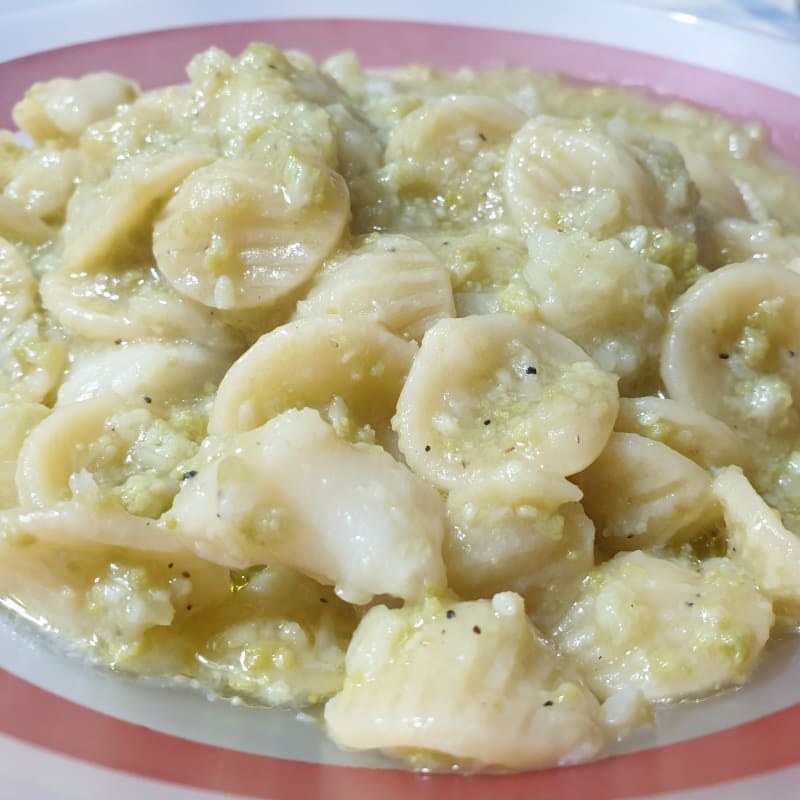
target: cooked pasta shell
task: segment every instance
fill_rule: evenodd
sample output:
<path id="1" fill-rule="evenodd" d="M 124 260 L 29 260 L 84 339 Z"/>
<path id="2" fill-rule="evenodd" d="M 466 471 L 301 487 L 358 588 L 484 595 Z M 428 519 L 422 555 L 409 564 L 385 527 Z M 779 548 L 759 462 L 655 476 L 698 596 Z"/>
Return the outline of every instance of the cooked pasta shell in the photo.
<path id="1" fill-rule="evenodd" d="M 17 457 L 24 441 L 33 427 L 40 422 L 50 413 L 50 409 L 38 403 L 24 402 L 8 402 L 0 405 L 0 429 L 3 433 L 3 453 L 0 459 L 0 509 L 8 509 L 19 505 L 19 501 L 16 483 Z"/>
<path id="2" fill-rule="evenodd" d="M 122 162 L 105 182 L 98 185 L 86 184 L 77 190 L 69 203 L 64 231 L 64 249 L 60 270 L 68 274 L 101 270 L 113 263 L 119 249 L 130 248 L 131 240 L 141 239 L 148 240 L 150 233 L 149 226 L 159 201 L 165 200 L 170 194 L 190 173 L 211 161 L 213 157 L 209 152 L 191 152 L 132 158 Z"/>
<path id="3" fill-rule="evenodd" d="M 613 433 L 603 451 L 591 465 L 573 479 L 583 491 L 583 506 L 597 527 L 597 544 L 607 552 L 646 548 L 688 539 L 711 528 L 721 514 L 712 494 L 710 475 L 695 463 L 661 442 L 630 433 Z"/>
<path id="4" fill-rule="evenodd" d="M 230 359 L 224 354 L 189 343 L 135 342 L 97 350 L 78 353 L 70 366 L 58 392 L 58 405 L 83 401 L 110 392 L 120 397 L 140 399 L 146 397 L 157 407 L 188 401 L 212 391 L 230 364 Z"/>
<path id="5" fill-rule="evenodd" d="M 575 663 L 594 692 L 602 699 L 621 689 L 639 688 L 649 700 L 674 700 L 705 695 L 746 680 L 766 642 L 774 619 L 771 604 L 755 586 L 750 577 L 727 559 L 711 559 L 696 567 L 682 562 L 663 559 L 644 552 L 622 553 L 595 568 L 585 583 L 581 595 L 558 628 L 554 638 L 560 650 Z"/>
<path id="6" fill-rule="evenodd" d="M 798 423 L 795 399 L 800 391 L 800 374 L 795 363 L 800 356 L 800 275 L 788 269 L 763 262 L 752 261 L 721 268 L 703 277 L 677 301 L 673 307 L 663 349 L 661 374 L 670 397 L 698 408 L 722 420 L 747 436 L 753 431 L 779 430 Z"/>
<path id="7" fill-rule="evenodd" d="M 431 251 L 420 242 L 407 236 L 386 234 L 368 238 L 351 254 L 329 268 L 318 277 L 305 299 L 298 303 L 296 316 L 302 317 L 332 314 L 344 317 L 361 317 L 379 322 L 394 333 L 408 339 L 419 340 L 428 328 L 440 319 L 456 315 L 449 275 Z"/>
<path id="8" fill-rule="evenodd" d="M 41 220 L 36 214 L 28 210 L 19 202 L 0 193 L 0 237 L 4 237 L 15 242 L 24 242 L 34 244 L 39 244 L 55 238 L 55 231 Z"/>
<path id="9" fill-rule="evenodd" d="M 525 231 L 538 224 L 582 229 L 592 233 L 612 233 L 636 223 L 650 227 L 657 225 L 659 208 L 658 189 L 655 179 L 640 165 L 634 153 L 624 142 L 601 131 L 589 128 L 583 122 L 538 115 L 521 127 L 512 139 L 505 166 L 505 195 L 511 215 Z"/>
<path id="10" fill-rule="evenodd" d="M 168 508 L 179 488 L 184 464 L 196 453 L 197 446 L 188 433 L 167 422 L 165 411 L 153 407 L 146 397 L 126 399 L 107 393 L 91 399 L 58 407 L 29 433 L 19 454 L 16 479 L 21 505 L 26 508 L 46 508 L 62 501 L 76 499 L 86 504 L 125 511 L 134 516 L 155 518 Z"/>
<path id="11" fill-rule="evenodd" d="M 0 338 L 8 336 L 35 311 L 35 302 L 37 287 L 35 278 L 30 268 L 20 252 L 9 242 L 0 237 Z"/>
<path id="12" fill-rule="evenodd" d="M 314 409 L 291 409 L 254 430 L 226 437 L 224 453 L 185 481 L 167 517 L 201 557 L 238 569 L 269 563 L 285 564 L 335 588 L 338 595 L 349 602 L 366 603 L 377 593 L 420 601 L 426 594 L 442 591 L 447 583 L 441 555 L 444 504 L 438 493 L 380 447 L 344 442 Z"/>
<path id="13" fill-rule="evenodd" d="M 614 429 L 619 432 L 637 434 L 661 442 L 707 469 L 719 468 L 733 464 L 744 466 L 750 462 L 740 437 L 728 425 L 702 411 L 687 404 L 661 397 L 648 396 L 633 398 L 621 398 L 619 412 Z"/>
<path id="14" fill-rule="evenodd" d="M 49 140 L 60 140 L 70 143 L 76 142 L 79 136 L 91 123 L 112 115 L 118 106 L 131 102 L 139 94 L 136 85 L 123 77 L 109 72 L 95 72 L 77 79 L 61 78 L 34 84 L 12 111 L 15 123 L 37 143 L 43 143 Z"/>
<path id="15" fill-rule="evenodd" d="M 13 176 L 4 190 L 4 195 L 15 201 L 47 223 L 58 224 L 63 220 L 67 204 L 74 190 L 81 171 L 81 161 L 77 150 L 42 149 L 29 152 L 16 166 Z"/>
<path id="16" fill-rule="evenodd" d="M 275 154 L 269 164 L 225 158 L 192 173 L 165 208 L 154 229 L 153 246 L 159 269 L 175 288 L 185 296 L 217 309 L 267 307 L 308 279 L 337 244 L 350 219 L 349 191 L 342 177 L 321 163 L 289 152 Z"/>
<path id="17" fill-rule="evenodd" d="M 496 214 L 502 205 L 499 193 L 494 187 L 510 137 L 526 121 L 526 115 L 510 103 L 485 95 L 460 94 L 433 100 L 408 114 L 392 128 L 386 148 L 385 159 L 402 193 L 429 198 L 452 214 Z"/>
<path id="18" fill-rule="evenodd" d="M 119 340 L 164 339 L 197 341 L 211 348 L 236 353 L 244 347 L 243 336 L 219 316 L 218 312 L 184 297 L 172 288 L 155 269 L 137 266 L 123 270 L 70 273 L 60 270 L 43 275 L 40 285 L 42 304 L 66 329 L 93 341 L 111 344 Z"/>
<path id="19" fill-rule="evenodd" d="M 173 674 L 185 667 L 176 656 L 180 634 L 173 629 L 167 635 L 167 644 L 161 645 L 150 636 L 156 628 L 177 627 L 189 617 L 215 608 L 230 595 L 228 570 L 202 560 L 182 547 L 169 532 L 151 522 L 107 509 L 100 510 L 75 503 L 64 503 L 41 511 L 7 511 L 0 514 L 0 602 L 43 628 L 69 638 L 74 645 L 100 653 L 106 663 L 131 665 L 135 658 L 137 671 Z"/>
<path id="20" fill-rule="evenodd" d="M 209 419 L 209 432 L 214 434 L 251 430 L 288 409 L 309 407 L 324 411 L 331 419 L 340 411 L 344 418 L 334 422 L 344 435 L 347 429 L 354 435 L 367 426 L 384 442 L 389 432 L 389 423 L 416 350 L 416 345 L 392 334 L 376 323 L 357 319 L 346 320 L 331 316 L 298 320 L 277 328 L 259 339 L 230 369 L 220 384 Z"/>
<path id="21" fill-rule="evenodd" d="M 445 534 L 443 552 L 450 585 L 462 599 L 486 598 L 506 589 L 523 596 L 528 614 L 538 627 L 547 630 L 560 618 L 577 596 L 581 583 L 594 564 L 594 527 L 578 503 L 581 492 L 564 478 L 530 485 L 496 482 L 456 489 L 449 494 L 447 501 L 448 528 Z"/>
<path id="22" fill-rule="evenodd" d="M 598 752 L 604 741 L 599 704 L 582 683 L 571 675 L 566 665 L 540 637 L 527 618 L 521 597 L 506 591 L 489 600 L 443 604 L 433 599 L 421 607 L 391 610 L 381 605 L 370 610 L 357 628 L 346 656 L 347 675 L 343 691 L 326 704 L 325 719 L 330 736 L 343 747 L 362 750 L 375 748 L 410 758 L 413 765 L 441 770 L 456 766 L 467 770 L 492 768 L 525 769 L 584 761 Z"/>
<path id="23" fill-rule="evenodd" d="M 603 368 L 619 376 L 621 393 L 640 391 L 654 381 L 664 326 L 668 290 L 673 283 L 672 272 L 664 265 L 649 262 L 614 239 L 599 241 L 582 232 L 560 232 L 540 227 L 533 230 L 528 240 L 530 259 L 523 272 L 526 281 L 533 291 L 538 318 L 578 343 Z"/>
<path id="24" fill-rule="evenodd" d="M 576 344 L 551 329 L 508 313 L 442 320 L 427 332 L 398 401 L 393 426 L 398 434 L 399 449 L 412 469 L 442 489 L 454 488 L 467 480 L 525 472 L 570 475 L 583 469 L 597 457 L 610 434 L 618 407 L 616 378 L 598 368 Z"/>
<path id="25" fill-rule="evenodd" d="M 731 218 L 746 220 L 750 218 L 750 214 L 744 200 L 740 189 L 731 177 L 721 170 L 706 156 L 700 153 L 684 151 L 684 158 L 688 172 L 699 190 L 702 207 L 712 220 Z"/>
<path id="26" fill-rule="evenodd" d="M 775 602 L 776 609 L 796 615 L 800 612 L 800 538 L 784 526 L 778 513 L 767 505 L 738 467 L 728 467 L 717 474 L 712 488 L 723 509 L 729 542 L 728 546 L 729 554 L 744 570 L 750 573 L 763 593 Z"/>

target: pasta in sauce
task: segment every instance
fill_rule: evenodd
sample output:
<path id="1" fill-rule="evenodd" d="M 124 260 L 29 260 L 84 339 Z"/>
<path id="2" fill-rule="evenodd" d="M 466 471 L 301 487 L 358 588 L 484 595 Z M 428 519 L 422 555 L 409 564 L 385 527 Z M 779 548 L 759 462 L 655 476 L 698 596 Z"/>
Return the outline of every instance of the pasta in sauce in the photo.
<path id="1" fill-rule="evenodd" d="M 800 606 L 800 179 L 766 152 L 764 130 L 677 102 L 659 102 L 627 90 L 576 85 L 522 68 L 441 72 L 424 66 L 369 73 L 347 52 L 318 65 L 303 54 L 254 43 L 236 58 L 213 48 L 190 62 L 188 84 L 141 93 L 133 82 L 108 72 L 35 84 L 13 110 L 27 145 L 9 131 L 0 134 L 0 409 L 7 444 L 0 472 L 0 601 L 103 666 L 144 675 L 191 678 L 220 694 L 267 706 L 323 707 L 328 734 L 344 748 L 385 750 L 419 769 L 521 770 L 593 759 L 608 742 L 652 721 L 658 703 L 705 696 L 747 682 L 773 630 L 795 625 Z"/>

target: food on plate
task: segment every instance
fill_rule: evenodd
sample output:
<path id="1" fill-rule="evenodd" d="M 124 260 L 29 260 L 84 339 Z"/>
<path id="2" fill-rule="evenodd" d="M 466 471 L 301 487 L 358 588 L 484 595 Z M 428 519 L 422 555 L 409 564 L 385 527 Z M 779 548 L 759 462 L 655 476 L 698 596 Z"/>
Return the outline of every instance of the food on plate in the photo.
<path id="1" fill-rule="evenodd" d="M 579 85 L 523 68 L 365 70 L 351 52 L 317 63 L 305 54 L 255 43 L 235 57 L 213 48 L 192 59 L 186 83 L 142 93 L 132 80 L 105 72 L 35 84 L 14 107 L 17 132 L 0 132 L 0 414 L 6 448 L 0 468 L 0 603 L 75 651 L 110 669 L 173 680 L 189 678 L 217 694 L 264 706 L 319 707 L 331 738 L 346 749 L 380 749 L 421 770 L 525 770 L 592 759 L 614 740 L 656 720 L 661 704 L 704 697 L 748 682 L 774 630 L 797 624 L 800 609 L 800 177 L 770 154 L 763 127 L 624 89 Z"/>

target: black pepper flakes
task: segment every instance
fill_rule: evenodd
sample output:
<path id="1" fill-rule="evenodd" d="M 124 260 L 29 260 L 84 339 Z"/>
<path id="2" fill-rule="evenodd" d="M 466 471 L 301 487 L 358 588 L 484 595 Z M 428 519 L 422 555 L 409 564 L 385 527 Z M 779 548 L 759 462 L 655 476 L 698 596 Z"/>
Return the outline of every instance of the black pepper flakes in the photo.
<path id="1" fill-rule="evenodd" d="M 526 374 L 531 375 L 535 375 L 537 374 L 537 370 L 535 366 L 528 366 L 526 369 Z"/>
<path id="2" fill-rule="evenodd" d="M 187 604 L 186 606 L 186 610 L 189 611 L 191 611 L 193 607 L 192 604 Z"/>
<path id="3" fill-rule="evenodd" d="M 472 631 L 476 634 L 481 634 L 481 630 L 480 626 L 476 625 L 474 625 L 472 629 Z"/>
<path id="4" fill-rule="evenodd" d="M 487 138 L 483 132 L 479 132 L 478 135 L 481 140 L 485 142 L 487 141 Z"/>
<path id="5" fill-rule="evenodd" d="M 174 566 L 174 562 L 169 562 L 167 566 L 168 566 L 169 569 L 172 569 Z"/>
<path id="6" fill-rule="evenodd" d="M 491 419 L 485 419 L 483 423 L 485 426 L 489 426 L 491 423 Z"/>
<path id="7" fill-rule="evenodd" d="M 182 476 L 181 480 L 188 480 L 193 478 L 198 474 L 196 470 L 189 470 L 185 472 L 184 472 Z"/>
<path id="8" fill-rule="evenodd" d="M 452 609 L 448 609 L 446 613 L 446 618 L 451 619 L 455 618 L 456 614 L 455 610 Z"/>
<path id="9" fill-rule="evenodd" d="M 690 601 L 686 601 L 686 606 L 691 608 L 692 607 L 694 606 L 694 602 Z"/>
<path id="10" fill-rule="evenodd" d="M 122 339 L 120 338 L 114 340 L 114 344 L 117 345 L 121 345 L 122 343 Z"/>
<path id="11" fill-rule="evenodd" d="M 548 700 L 543 703 L 544 708 L 545 707 L 550 707 L 554 705 L 553 701 L 552 700 Z"/>
<path id="12" fill-rule="evenodd" d="M 425 449 L 425 452 L 430 452 L 431 448 L 431 446 L 430 445 L 426 445 L 424 449 Z"/>
<path id="13" fill-rule="evenodd" d="M 327 598 L 321 597 L 320 596 L 319 601 L 320 603 L 327 604 L 328 602 Z"/>
<path id="14" fill-rule="evenodd" d="M 191 576 L 190 572 L 189 572 L 185 570 L 180 574 L 185 578 L 190 578 Z"/>
<path id="15" fill-rule="evenodd" d="M 727 353 L 719 353 L 719 358 L 723 360 L 726 360 L 730 358 L 730 355 Z"/>
<path id="16" fill-rule="evenodd" d="M 146 404 L 151 404 L 152 402 L 152 398 L 149 396 L 144 396 L 143 399 Z"/>

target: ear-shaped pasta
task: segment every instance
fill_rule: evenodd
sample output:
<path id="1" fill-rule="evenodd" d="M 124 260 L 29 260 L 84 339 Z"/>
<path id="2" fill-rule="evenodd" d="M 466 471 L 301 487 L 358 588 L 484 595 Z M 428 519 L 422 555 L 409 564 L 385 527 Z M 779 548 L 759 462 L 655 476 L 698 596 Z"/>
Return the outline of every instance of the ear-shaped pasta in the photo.
<path id="1" fill-rule="evenodd" d="M 206 151 L 133 158 L 123 162 L 100 186 L 87 184 L 77 190 L 69 204 L 64 233 L 64 249 L 60 270 L 68 274 L 102 270 L 115 260 L 115 250 L 129 247 L 132 239 L 142 238 L 141 229 L 149 226 L 159 201 L 165 199 L 190 173 L 211 161 L 214 157 Z"/>
<path id="2" fill-rule="evenodd" d="M 20 252 L 9 242 L 0 237 L 0 339 L 8 336 L 35 311 L 36 281 L 30 268 Z"/>
<path id="3" fill-rule="evenodd" d="M 65 328 L 90 340 L 112 344 L 118 340 L 163 339 L 199 341 L 206 346 L 228 352 L 240 352 L 244 344 L 241 334 L 225 323 L 217 312 L 180 295 L 154 270 L 139 266 L 124 270 L 71 274 L 61 270 L 46 274 L 41 278 L 40 289 L 43 305 Z"/>
<path id="4" fill-rule="evenodd" d="M 633 224 L 657 226 L 659 209 L 658 188 L 653 176 L 642 167 L 632 150 L 621 140 L 576 121 L 539 115 L 527 122 L 513 137 L 505 164 L 505 197 L 512 216 L 525 231 L 536 225 L 577 228 L 592 233 L 609 235 Z"/>
<path id="5" fill-rule="evenodd" d="M 157 408 L 191 400 L 212 390 L 228 368 L 230 360 L 226 355 L 189 343 L 139 342 L 79 353 L 70 366 L 58 393 L 58 405 L 83 401 L 108 392 L 120 397 L 141 399 L 146 396 Z"/>
<path id="6" fill-rule="evenodd" d="M 412 469 L 442 489 L 454 488 L 469 480 L 522 472 L 570 475 L 588 466 L 601 451 L 611 431 L 618 407 L 616 378 L 598 368 L 577 345 L 551 329 L 506 313 L 442 320 L 427 332 L 398 400 L 393 426 L 398 435 L 398 446 Z"/>
<path id="7" fill-rule="evenodd" d="M 81 161 L 77 150 L 44 149 L 31 151 L 18 162 L 12 178 L 4 190 L 5 196 L 15 201 L 47 223 L 57 224 L 62 221 L 68 201 L 74 190 L 81 171 Z"/>
<path id="8" fill-rule="evenodd" d="M 663 350 L 661 374 L 670 397 L 697 407 L 741 430 L 744 436 L 755 430 L 762 432 L 782 425 L 799 423 L 794 399 L 800 396 L 800 373 L 795 363 L 800 356 L 796 351 L 800 337 L 800 275 L 786 268 L 754 261 L 726 266 L 702 278 L 678 300 L 672 311 Z"/>
<path id="9" fill-rule="evenodd" d="M 209 419 L 209 432 L 213 434 L 251 430 L 288 409 L 310 407 L 333 414 L 330 404 L 338 398 L 351 418 L 341 424 L 356 430 L 368 426 L 384 441 L 388 435 L 388 426 L 416 350 L 416 345 L 391 334 L 378 324 L 362 320 L 345 320 L 332 316 L 298 320 L 277 328 L 259 339 L 230 369 L 220 384 Z"/>
<path id="10" fill-rule="evenodd" d="M 214 308 L 248 308 L 268 306 L 307 280 L 337 244 L 350 218 L 349 193 L 344 179 L 323 164 L 290 153 L 276 156 L 269 164 L 225 158 L 190 175 L 164 210 L 154 229 L 154 252 L 160 270 L 180 293 Z"/>
<path id="11" fill-rule="evenodd" d="M 297 304 L 297 317 L 332 314 L 344 317 L 361 317 L 379 322 L 394 333 L 405 338 L 419 340 L 428 328 L 440 319 L 455 316 L 455 309 L 449 275 L 431 251 L 420 242 L 407 236 L 386 234 L 368 238 L 350 255 L 335 263 L 319 276 L 304 300 Z"/>
<path id="12" fill-rule="evenodd" d="M 169 425 L 144 397 L 126 400 L 113 395 L 105 394 L 92 399 L 59 407 L 30 433 L 20 452 L 17 468 L 17 486 L 22 506 L 29 508 L 46 508 L 59 502 L 75 498 L 91 505 L 123 509 L 134 515 L 155 518 L 170 506 L 183 474 L 182 465 L 196 453 L 197 445 L 185 433 Z"/>
<path id="13" fill-rule="evenodd" d="M 287 411 L 256 430 L 229 437 L 227 450 L 183 485 L 168 517 L 200 556 L 238 569 L 266 563 L 278 563 L 293 567 L 323 583 L 335 585 L 337 593 L 348 602 L 368 603 L 374 594 L 388 594 L 407 599 L 418 599 L 443 589 L 446 582 L 441 553 L 444 506 L 439 494 L 381 448 L 344 442 L 312 409 Z"/>
<path id="14" fill-rule="evenodd" d="M 603 368 L 618 375 L 621 380 L 620 392 L 640 391 L 652 383 L 656 373 L 667 300 L 667 292 L 673 281 L 672 273 L 667 267 L 647 261 L 614 239 L 599 241 L 581 232 L 565 233 L 537 227 L 528 239 L 530 259 L 523 273 L 535 296 L 537 314 L 540 319 L 577 343 Z"/>
<path id="15" fill-rule="evenodd" d="M 800 611 L 800 538 L 785 528 L 778 513 L 770 507 L 755 490 L 739 468 L 730 467 L 718 472 L 713 484 L 714 492 L 723 508 L 729 543 L 729 553 L 742 569 L 751 574 L 761 591 L 776 603 L 776 610 L 797 615 Z"/>
<path id="16" fill-rule="evenodd" d="M 13 508 L 19 504 L 16 480 L 17 457 L 24 441 L 31 429 L 51 412 L 48 408 L 38 403 L 22 402 L 8 402 L 0 405 L 0 429 L 3 433 L 3 452 L 0 458 L 0 509 Z"/>
<path id="17" fill-rule="evenodd" d="M 727 264 L 746 261 L 752 259 L 765 259 L 778 265 L 783 265 L 795 259 L 800 259 L 800 236 L 790 234 L 784 231 L 778 222 L 773 221 L 761 224 L 739 219 L 724 219 L 715 223 L 707 235 L 708 265 L 715 268 Z"/>
<path id="18" fill-rule="evenodd" d="M 663 545 L 674 540 L 682 541 L 711 528 L 721 514 L 712 494 L 710 475 L 695 463 L 664 444 L 635 434 L 613 433 L 602 453 L 588 468 L 573 478 L 584 493 L 583 504 L 586 512 L 596 525 L 598 545 L 605 551 L 631 550 Z"/>
<path id="19" fill-rule="evenodd" d="M 401 191 L 430 198 L 440 197 L 439 202 L 452 213 L 486 214 L 500 206 L 498 191 L 492 191 L 496 176 L 502 166 L 503 154 L 511 136 L 526 120 L 526 115 L 510 103 L 487 96 L 463 94 L 434 100 L 411 112 L 391 129 L 384 160 L 391 166 Z"/>
<path id="20" fill-rule="evenodd" d="M 636 434 L 661 442 L 707 469 L 719 468 L 733 464 L 747 466 L 750 460 L 738 435 L 726 424 L 704 412 L 687 404 L 661 397 L 648 396 L 633 398 L 621 398 L 619 412 L 615 425 L 615 431 Z"/>
<path id="21" fill-rule="evenodd" d="M 602 699 L 623 688 L 639 688 L 649 700 L 673 700 L 704 695 L 746 680 L 768 638 L 774 618 L 771 603 L 757 590 L 749 576 L 726 559 L 711 559 L 696 567 L 641 552 L 621 553 L 596 568 L 584 584 L 582 594 L 559 627 L 554 638 L 561 652 L 573 659 L 593 691 Z"/>
<path id="22" fill-rule="evenodd" d="M 168 531 L 156 527 L 156 523 L 107 509 L 98 510 L 75 503 L 64 503 L 45 510 L 28 512 L 11 511 L 0 513 L 0 584 L 3 588 L 2 604 L 9 605 L 43 627 L 70 639 L 73 643 L 102 656 L 106 663 L 132 665 L 134 658 L 141 657 L 135 668 L 147 672 L 150 667 L 147 657 L 154 657 L 157 669 L 173 673 L 185 666 L 175 658 L 175 632 L 168 640 L 174 647 L 162 646 L 144 636 L 159 627 L 180 626 L 187 618 L 216 607 L 230 595 L 228 570 L 200 559 L 180 546 Z"/>
<path id="23" fill-rule="evenodd" d="M 0 339 L 0 394 L 16 400 L 51 403 L 68 361 L 68 353 L 64 335 L 45 315 L 39 312 L 35 312 L 9 330 Z"/>
<path id="24" fill-rule="evenodd" d="M 700 153 L 684 151 L 684 158 L 688 172 L 699 190 L 701 206 L 712 221 L 727 218 L 749 219 L 750 215 L 739 188 L 731 177 L 716 167 L 708 157 Z"/>
<path id="25" fill-rule="evenodd" d="M 46 224 L 34 213 L 25 209 L 19 202 L 0 194 L 0 236 L 16 242 L 24 242 L 34 244 L 40 244 L 54 238 L 56 231 Z"/>
<path id="26" fill-rule="evenodd" d="M 328 732 L 339 745 L 359 750 L 376 748 L 412 758 L 413 766 L 446 769 L 454 764 L 471 769 L 490 768 L 527 769 L 586 760 L 599 751 L 604 739 L 599 703 L 580 681 L 575 680 L 553 650 L 540 638 L 526 616 L 521 597 L 506 591 L 492 599 L 443 605 L 432 600 L 420 608 L 389 609 L 381 605 L 370 610 L 357 629 L 347 653 L 347 675 L 343 691 L 327 703 L 324 714 Z"/>
<path id="27" fill-rule="evenodd" d="M 509 590 L 519 593 L 525 601 L 527 612 L 538 628 L 549 630 L 576 598 L 581 583 L 594 564 L 594 526 L 580 507 L 580 491 L 564 478 L 532 485 L 495 482 L 452 490 L 447 499 L 448 528 L 445 534 L 443 552 L 450 585 L 463 600 L 490 597 L 498 591 Z"/>
<path id="28" fill-rule="evenodd" d="M 344 681 L 346 648 L 359 619 L 358 610 L 338 598 L 332 590 L 288 567 L 272 566 L 232 576 L 230 595 L 214 609 L 192 615 L 186 626 L 188 672 L 223 695 L 233 694 L 271 706 L 299 707 L 317 704 L 341 690 Z M 165 648 L 175 644 L 174 638 L 164 641 Z"/>
<path id="29" fill-rule="evenodd" d="M 90 124 L 113 114 L 118 106 L 132 101 L 138 93 L 136 85 L 127 79 L 109 72 L 98 72 L 85 75 L 78 79 L 59 78 L 47 82 L 34 84 L 26 93 L 24 98 L 13 109 L 13 118 L 19 128 L 40 144 L 50 140 L 59 140 L 73 144 Z"/>

